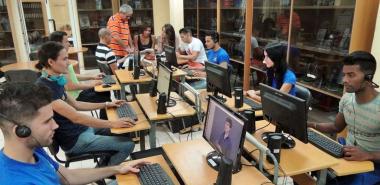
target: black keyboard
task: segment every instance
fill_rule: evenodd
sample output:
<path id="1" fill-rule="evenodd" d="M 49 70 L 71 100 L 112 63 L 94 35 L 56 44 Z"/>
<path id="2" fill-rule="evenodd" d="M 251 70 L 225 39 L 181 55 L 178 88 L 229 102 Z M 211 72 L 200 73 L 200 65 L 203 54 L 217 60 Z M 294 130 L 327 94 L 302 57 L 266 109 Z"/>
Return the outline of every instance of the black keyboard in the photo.
<path id="1" fill-rule="evenodd" d="M 251 107 L 253 108 L 251 109 L 258 110 L 262 110 L 262 105 L 260 103 L 256 102 L 253 100 L 249 98 L 244 97 L 243 100 L 243 102 L 247 104 Z"/>
<path id="2" fill-rule="evenodd" d="M 103 83 L 106 84 L 116 84 L 116 82 L 114 78 L 113 79 L 112 75 L 105 75 L 102 79 Z"/>
<path id="3" fill-rule="evenodd" d="M 126 117 L 130 118 L 136 121 L 138 120 L 137 116 L 135 112 L 132 107 L 127 103 L 122 104 L 120 107 L 119 106 L 116 110 L 119 117 L 119 118 Z"/>
<path id="4" fill-rule="evenodd" d="M 342 158 L 343 156 L 343 145 L 342 145 L 327 137 L 310 129 L 308 129 L 308 141 L 318 148 L 331 155 L 337 158 Z"/>
<path id="5" fill-rule="evenodd" d="M 157 164 L 148 164 L 141 167 L 140 166 L 139 179 L 141 184 L 144 185 L 174 185 L 174 184 L 171 179 L 159 164 L 155 163 Z"/>

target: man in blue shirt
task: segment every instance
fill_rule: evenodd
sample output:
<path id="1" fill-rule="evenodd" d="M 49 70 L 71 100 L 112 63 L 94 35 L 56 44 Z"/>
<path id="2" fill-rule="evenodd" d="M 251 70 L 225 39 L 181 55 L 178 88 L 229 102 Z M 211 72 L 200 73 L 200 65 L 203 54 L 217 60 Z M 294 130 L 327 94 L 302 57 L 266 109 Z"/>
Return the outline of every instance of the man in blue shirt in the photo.
<path id="1" fill-rule="evenodd" d="M 48 146 L 52 143 L 55 131 L 58 127 L 53 118 L 52 99 L 52 95 L 47 87 L 37 85 L 30 83 L 7 83 L 0 88 L 0 127 L 4 136 L 4 146 L 0 152 L 0 184 L 5 185 L 42 184 L 46 185 L 55 184 L 87 184 L 115 174 L 124 174 L 130 172 L 139 173 L 138 166 L 146 163 L 140 162 L 129 165 L 122 165 L 103 168 L 89 169 L 68 169 L 53 161 L 42 148 Z"/>
<path id="2" fill-rule="evenodd" d="M 230 58 L 228 54 L 224 49 L 220 47 L 219 40 L 219 34 L 216 32 L 208 32 L 210 33 L 206 33 L 205 39 L 205 43 L 208 50 L 209 49 L 207 52 L 207 58 L 209 62 L 213 63 L 226 67 L 230 64 Z"/>

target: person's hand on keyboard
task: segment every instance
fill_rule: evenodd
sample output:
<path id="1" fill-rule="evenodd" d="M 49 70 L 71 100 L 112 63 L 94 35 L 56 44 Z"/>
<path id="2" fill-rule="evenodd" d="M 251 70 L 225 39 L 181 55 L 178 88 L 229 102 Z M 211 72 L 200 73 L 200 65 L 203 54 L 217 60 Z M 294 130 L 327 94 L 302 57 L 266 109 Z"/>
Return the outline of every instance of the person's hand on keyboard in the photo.
<path id="1" fill-rule="evenodd" d="M 100 73 L 92 77 L 93 80 L 100 80 L 104 78 L 105 74 L 104 73 Z"/>
<path id="2" fill-rule="evenodd" d="M 360 147 L 354 146 L 344 146 L 343 148 L 344 158 L 345 160 L 352 161 L 363 161 L 372 160 L 372 158 L 373 158 L 371 154 L 364 151 L 359 148 Z"/>
<path id="3" fill-rule="evenodd" d="M 121 174 L 125 174 L 130 172 L 134 173 L 138 173 L 140 170 L 138 169 L 142 166 L 147 165 L 145 164 L 150 164 L 150 162 L 141 160 L 137 160 L 139 161 L 130 162 L 129 164 L 120 164 L 119 166 L 115 166 L 118 168 L 118 173 Z"/>
<path id="4" fill-rule="evenodd" d="M 119 119 L 115 121 L 111 121 L 111 127 L 114 128 L 129 128 L 134 126 L 135 125 L 135 121 L 129 118 L 123 117 L 124 118 L 119 118 Z"/>
<path id="5" fill-rule="evenodd" d="M 119 106 L 123 104 L 127 102 L 124 100 L 114 100 L 116 101 L 108 102 L 107 103 L 106 108 L 117 107 L 121 107 Z"/>

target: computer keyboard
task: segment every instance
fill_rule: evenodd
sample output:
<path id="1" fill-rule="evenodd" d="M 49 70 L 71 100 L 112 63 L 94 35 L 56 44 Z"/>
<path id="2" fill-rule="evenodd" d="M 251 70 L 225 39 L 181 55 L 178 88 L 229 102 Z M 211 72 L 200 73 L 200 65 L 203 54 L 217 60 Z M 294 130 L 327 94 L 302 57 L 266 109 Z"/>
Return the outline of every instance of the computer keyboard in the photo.
<path id="1" fill-rule="evenodd" d="M 243 100 L 243 102 L 247 104 L 253 108 L 251 109 L 258 110 L 262 110 L 262 105 L 260 103 L 256 102 L 253 100 L 249 98 L 244 97 Z"/>
<path id="2" fill-rule="evenodd" d="M 135 112 L 132 107 L 127 103 L 122 104 L 120 107 L 119 106 L 116 110 L 119 117 L 119 118 L 126 117 L 130 118 L 136 121 L 138 120 L 137 116 Z"/>
<path id="3" fill-rule="evenodd" d="M 155 163 L 156 164 L 148 164 L 141 167 L 140 166 L 139 179 L 141 184 L 144 185 L 174 185 L 174 184 L 171 179 L 159 164 Z"/>
<path id="4" fill-rule="evenodd" d="M 342 158 L 343 156 L 343 145 L 342 145 L 327 137 L 310 129 L 308 129 L 308 141 L 318 148 L 331 155 L 337 158 Z"/>
<path id="5" fill-rule="evenodd" d="M 114 78 L 113 79 L 112 75 L 105 75 L 102 79 L 103 83 L 106 84 L 116 84 L 116 82 Z"/>

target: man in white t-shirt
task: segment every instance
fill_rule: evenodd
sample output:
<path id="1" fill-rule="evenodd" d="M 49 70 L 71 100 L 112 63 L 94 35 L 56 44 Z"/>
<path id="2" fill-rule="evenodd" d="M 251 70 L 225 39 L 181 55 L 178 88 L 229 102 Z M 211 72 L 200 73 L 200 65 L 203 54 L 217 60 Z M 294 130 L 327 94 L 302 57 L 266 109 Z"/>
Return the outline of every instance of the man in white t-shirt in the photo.
<path id="1" fill-rule="evenodd" d="M 177 60 L 178 64 L 186 64 L 191 68 L 195 69 L 204 68 L 204 62 L 207 61 L 207 58 L 205 50 L 203 44 L 198 38 L 192 37 L 192 33 L 190 29 L 186 28 L 183 28 L 179 31 L 182 42 L 180 45 L 179 50 L 177 53 Z"/>

